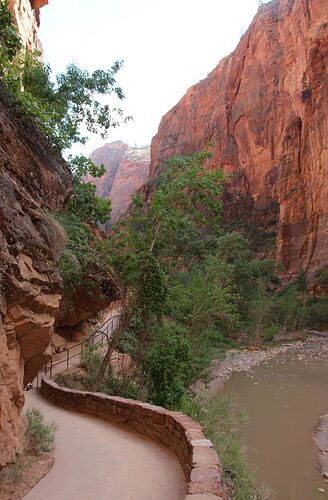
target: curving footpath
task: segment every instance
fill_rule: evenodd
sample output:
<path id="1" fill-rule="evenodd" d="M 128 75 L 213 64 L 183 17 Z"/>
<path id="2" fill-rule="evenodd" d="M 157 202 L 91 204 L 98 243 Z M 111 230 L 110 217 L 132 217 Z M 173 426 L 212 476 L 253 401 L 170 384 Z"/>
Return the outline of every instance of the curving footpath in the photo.
<path id="1" fill-rule="evenodd" d="M 28 405 L 41 406 L 47 417 L 55 419 L 59 425 L 59 432 L 55 465 L 50 472 L 25 498 L 29 499 L 88 500 L 92 498 L 118 500 L 176 500 L 184 498 L 190 500 L 227 500 L 229 495 L 222 486 L 220 464 L 212 443 L 205 437 L 199 424 L 180 412 L 174 412 L 147 403 L 104 394 L 73 390 L 61 387 L 52 380 L 42 377 L 41 393 L 47 402 L 35 393 L 28 395 Z M 61 408 L 54 407 L 53 403 Z"/>
<path id="2" fill-rule="evenodd" d="M 113 423 L 58 407 L 43 398 L 39 392 L 33 390 L 26 393 L 26 407 L 36 407 L 41 409 L 47 421 L 54 420 L 58 426 L 56 438 L 55 461 L 51 470 L 24 498 L 28 500 L 156 500 L 177 500 L 185 496 L 185 480 L 183 471 L 175 455 L 166 448 L 135 432 Z"/>

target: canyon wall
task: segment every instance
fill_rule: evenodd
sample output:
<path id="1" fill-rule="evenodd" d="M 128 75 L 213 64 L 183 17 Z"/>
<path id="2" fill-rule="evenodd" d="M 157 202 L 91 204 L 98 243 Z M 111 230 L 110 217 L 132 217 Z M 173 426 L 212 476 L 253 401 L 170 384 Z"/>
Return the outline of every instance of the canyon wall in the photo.
<path id="1" fill-rule="evenodd" d="M 112 210 L 111 223 L 116 222 L 126 211 L 129 206 L 132 195 L 147 181 L 150 161 L 150 156 L 149 147 L 133 148 L 125 144 L 121 141 L 115 141 L 95 150 L 89 157 L 98 166 L 104 164 L 106 168 L 105 174 L 100 179 L 95 179 L 88 176 L 85 180 L 94 182 L 97 187 L 97 194 L 106 198 L 111 199 L 112 205 Z"/>
<path id="2" fill-rule="evenodd" d="M 242 228 L 246 233 L 257 228 L 262 235 L 276 233 L 276 256 L 284 265 L 288 276 L 293 277 L 303 268 L 310 276 L 319 268 L 328 264 L 328 164 L 328 0 L 274 0 L 268 4 L 262 5 L 246 33 L 241 39 L 235 51 L 227 57 L 203 80 L 189 89 L 183 98 L 163 118 L 151 145 L 151 160 L 150 177 L 156 177 L 166 158 L 176 154 L 187 154 L 201 149 L 209 142 L 213 142 L 213 158 L 211 165 L 224 170 L 227 175 L 226 191 L 224 197 L 224 219 L 229 228 Z"/>
<path id="3" fill-rule="evenodd" d="M 24 47 L 32 51 L 36 49 L 40 50 L 41 46 L 38 40 L 38 30 L 40 23 L 40 8 L 48 4 L 48 0 L 9 0 L 9 6 L 14 18 L 20 36 Z"/>
<path id="4" fill-rule="evenodd" d="M 23 428 L 19 417 L 24 403 L 23 387 L 27 382 L 32 381 L 38 370 L 51 355 L 49 346 L 60 301 L 62 288 L 58 267 L 59 254 L 65 244 L 65 233 L 47 212 L 57 211 L 61 209 L 72 192 L 72 184 L 71 175 L 63 159 L 52 152 L 46 140 L 30 122 L 22 118 L 8 99 L 0 82 L 0 286 L 0 468 L 6 463 L 13 460 L 20 445 Z"/>

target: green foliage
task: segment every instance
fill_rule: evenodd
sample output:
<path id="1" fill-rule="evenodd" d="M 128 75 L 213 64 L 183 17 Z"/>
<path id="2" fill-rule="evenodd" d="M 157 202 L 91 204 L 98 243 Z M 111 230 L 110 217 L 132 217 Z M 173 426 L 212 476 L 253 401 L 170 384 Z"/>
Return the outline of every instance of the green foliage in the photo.
<path id="1" fill-rule="evenodd" d="M 53 422 L 48 424 L 44 423 L 44 417 L 40 410 L 36 408 L 29 408 L 26 413 L 28 424 L 26 434 L 27 445 L 30 450 L 35 453 L 42 452 L 46 452 L 51 450 L 54 444 L 55 434 L 57 429 L 57 425 Z"/>
<path id="2" fill-rule="evenodd" d="M 232 498 L 236 500 L 260 500 L 263 498 L 260 491 L 256 488 L 254 478 L 250 473 L 246 464 L 240 439 L 240 429 L 245 417 L 237 408 L 231 397 L 216 395 L 215 399 L 208 401 L 204 400 L 199 397 L 192 400 L 185 400 L 182 410 L 200 423 L 203 428 L 207 438 L 211 440 L 220 458 L 222 466 L 223 479 L 225 484 L 231 493 Z"/>
<path id="3" fill-rule="evenodd" d="M 277 276 L 278 267 L 276 262 L 268 259 L 260 260 L 256 259 L 256 255 L 250 248 L 248 241 L 241 235 L 237 233 L 227 233 L 218 239 L 217 254 L 217 258 L 230 265 L 232 289 L 236 298 L 235 302 L 240 321 L 239 326 L 239 331 L 242 331 L 254 338 L 259 342 L 262 335 L 266 336 L 264 331 L 271 316 L 273 305 L 272 298 L 279 283 Z"/>
<path id="4" fill-rule="evenodd" d="M 94 224 L 107 222 L 110 217 L 111 211 L 111 201 L 96 195 L 96 186 L 90 182 L 85 183 L 76 181 L 73 195 L 68 205 L 67 209 L 69 212 L 86 221 L 94 222 Z"/>
<path id="5" fill-rule="evenodd" d="M 328 328 L 328 298 L 326 295 L 321 297 L 313 297 L 309 299 L 306 309 L 305 313 L 306 321 L 306 326 L 309 328 Z"/>
<path id="6" fill-rule="evenodd" d="M 141 400 L 145 398 L 145 394 L 141 387 L 139 380 L 133 372 L 128 375 L 124 376 L 115 376 L 112 371 L 110 366 L 106 375 L 101 385 L 97 389 L 97 390 L 109 395 L 115 395 L 126 398 L 130 399 L 134 399 Z"/>
<path id="7" fill-rule="evenodd" d="M 180 407 L 182 398 L 186 395 L 186 383 L 188 379 L 187 373 L 192 359 L 190 343 L 188 337 L 188 333 L 186 329 L 179 325 L 173 324 L 163 326 L 160 330 L 153 333 L 152 339 L 143 357 L 143 366 L 145 377 L 150 380 L 150 392 L 149 397 L 150 401 L 157 405 L 163 406 L 170 409 L 177 409 Z"/>
<path id="8" fill-rule="evenodd" d="M 308 284 L 305 272 L 306 271 L 302 270 L 301 271 L 297 277 L 295 284 L 299 292 L 306 292 Z"/>
<path id="9" fill-rule="evenodd" d="M 83 155 L 78 155 L 74 156 L 74 158 L 71 154 L 68 158 L 68 162 L 75 181 L 82 181 L 83 177 L 87 175 L 91 175 L 92 177 L 99 178 L 105 173 L 106 169 L 104 165 L 99 166 L 99 167 L 94 164 L 91 160 L 87 158 Z"/>
<path id="10" fill-rule="evenodd" d="M 114 105 L 104 104 L 103 96 L 110 96 L 119 102 L 125 98 L 121 87 L 116 84 L 116 76 L 122 65 L 122 61 L 117 61 L 107 70 L 96 70 L 90 73 L 74 64 L 68 65 L 66 71 L 53 77 L 50 66 L 42 63 L 39 59 L 40 53 L 23 49 L 7 3 L 0 0 L 0 76 L 7 90 L 22 112 L 37 125 L 55 149 L 60 152 L 71 147 L 75 143 L 85 143 L 87 138 L 81 135 L 81 128 L 90 133 L 99 134 L 102 138 L 106 137 L 109 129 L 129 120 L 130 116 L 125 117 L 121 108 Z M 105 170 L 104 166 L 97 167 L 85 157 L 81 155 L 67 160 L 74 176 L 74 193 L 67 210 L 85 220 L 95 223 L 104 223 L 109 219 L 111 211 L 110 202 L 96 195 L 95 184 L 83 182 L 83 176 L 89 174 L 95 177 L 101 176 Z"/>
<path id="11" fill-rule="evenodd" d="M 127 345 L 127 338 L 134 339 L 129 344 L 130 353 L 137 359 L 137 364 L 142 367 L 151 399 L 171 407 L 177 406 L 185 390 L 187 379 L 191 371 L 179 358 L 182 339 L 185 348 L 196 357 L 197 345 L 195 331 L 205 329 L 214 322 L 231 325 L 236 320 L 229 287 L 229 279 L 223 278 L 223 270 L 216 279 L 214 272 L 215 265 L 207 255 L 215 246 L 215 242 L 220 230 L 221 199 L 223 176 L 221 171 L 212 172 L 203 166 L 203 162 L 210 159 L 209 150 L 186 157 L 178 157 L 170 160 L 165 171 L 160 178 L 157 189 L 147 206 L 140 196 L 135 196 L 129 216 L 121 222 L 107 243 L 108 266 L 114 268 L 128 290 L 129 304 L 132 314 L 121 344 Z M 157 361 L 152 365 L 152 357 L 160 359 L 163 364 L 168 357 L 172 366 L 169 371 Z M 160 377 L 156 370 L 164 370 Z M 179 371 L 172 370 L 180 364 Z M 156 344 L 154 332 L 159 340 Z M 197 296 L 198 302 L 193 299 Z"/>
<path id="12" fill-rule="evenodd" d="M 13 60 L 16 54 L 21 48 L 21 42 L 18 34 L 17 29 L 14 25 L 13 18 L 8 5 L 8 1 L 0 0 L 0 76 L 2 76 L 8 63 Z"/>
<path id="13" fill-rule="evenodd" d="M 220 260 L 214 255 L 209 255 L 202 261 L 192 266 L 186 271 L 175 274 L 172 278 L 170 284 L 170 304 L 171 314 L 182 323 L 189 326 L 192 331 L 197 331 L 200 327 L 205 328 L 209 328 L 215 325 L 218 329 L 222 328 L 226 331 L 235 327 L 238 323 L 238 314 L 235 304 L 238 297 L 233 293 L 232 272 L 232 267 L 228 264 Z"/>
<path id="14" fill-rule="evenodd" d="M 219 169 L 214 172 L 209 171 L 203 166 L 203 162 L 210 157 L 209 151 L 205 150 L 204 152 L 186 157 L 178 157 L 170 160 L 166 170 L 160 177 L 156 192 L 152 196 L 150 204 L 146 206 L 144 201 L 140 197 L 135 196 L 130 215 L 120 226 L 120 234 L 119 241 L 122 245 L 126 244 L 138 252 L 142 251 L 151 253 L 158 259 L 166 272 L 170 272 L 167 266 L 172 267 L 181 266 L 182 261 L 188 261 L 193 258 L 199 258 L 204 252 L 204 248 L 208 251 L 211 243 L 220 228 L 221 198 L 223 179 L 223 174 Z M 124 237 L 125 243 L 121 242 Z"/>
<path id="15" fill-rule="evenodd" d="M 86 376 L 84 380 L 85 386 L 86 388 L 90 388 L 100 368 L 103 356 L 102 347 L 101 345 L 95 345 L 89 344 L 91 345 L 85 345 L 83 349 L 82 358 L 82 365 L 86 370 Z"/>
<path id="16" fill-rule="evenodd" d="M 315 277 L 315 282 L 320 285 L 328 285 L 328 267 L 324 267 L 320 269 L 319 269 L 316 274 Z"/>
<path id="17" fill-rule="evenodd" d="M 124 117 L 122 109 L 115 106 L 111 108 L 108 104 L 103 104 L 95 96 L 109 95 L 113 94 L 119 100 L 125 99 L 122 89 L 116 85 L 116 74 L 122 66 L 122 61 L 116 61 L 109 70 L 97 70 L 91 73 L 78 67 L 74 64 L 70 64 L 64 72 L 57 75 L 53 80 L 50 66 L 42 64 L 38 58 L 39 54 L 20 50 L 9 63 L 3 65 L 3 72 L 2 79 L 9 92 L 19 105 L 21 109 L 29 118 L 34 120 L 38 126 L 47 137 L 55 149 L 59 151 L 69 148 L 75 143 L 86 143 L 86 138 L 80 134 L 82 125 L 89 133 L 99 133 L 103 139 L 107 136 L 109 128 L 118 126 L 121 122 L 131 119 L 131 117 Z"/>
<path id="18" fill-rule="evenodd" d="M 63 386 L 66 386 L 72 388 L 77 388 L 81 390 L 91 390 L 94 384 L 102 362 L 103 356 L 103 345 L 85 345 L 82 354 L 82 366 L 86 371 L 84 376 L 77 381 L 73 373 L 63 373 L 56 378 L 56 382 Z M 140 388 L 136 382 L 136 378 L 133 373 L 123 377 L 114 375 L 110 365 L 101 384 L 95 389 L 99 392 L 102 392 L 109 395 L 116 395 L 127 398 L 137 399 L 141 399 Z"/>
<path id="19" fill-rule="evenodd" d="M 89 282 L 91 287 L 101 283 L 103 277 L 100 268 L 100 262 L 102 262 L 103 256 L 102 244 L 95 237 L 86 223 L 74 213 L 54 214 L 55 219 L 63 226 L 68 238 L 68 242 L 60 257 L 60 271 L 65 286 L 73 288 L 79 286 L 83 281 L 86 288 Z"/>
<path id="20" fill-rule="evenodd" d="M 68 212 L 75 215 L 82 220 L 94 223 L 105 223 L 110 218 L 111 210 L 111 201 L 96 195 L 96 186 L 91 182 L 87 182 L 84 178 L 88 175 L 99 179 L 106 171 L 104 164 L 98 167 L 89 159 L 82 155 L 72 156 L 70 155 L 68 159 L 69 166 L 73 175 L 74 188 L 74 192 L 68 204 L 67 208 Z"/>

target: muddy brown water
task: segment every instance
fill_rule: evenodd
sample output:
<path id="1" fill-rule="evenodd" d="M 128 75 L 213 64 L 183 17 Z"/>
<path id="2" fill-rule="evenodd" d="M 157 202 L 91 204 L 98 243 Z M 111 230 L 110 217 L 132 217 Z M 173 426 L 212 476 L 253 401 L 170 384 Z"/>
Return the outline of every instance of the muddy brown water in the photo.
<path id="1" fill-rule="evenodd" d="M 312 436 L 318 425 L 320 415 L 328 412 L 328 341 L 305 342 L 301 347 L 294 348 L 260 364 L 247 373 L 243 372 L 233 374 L 223 389 L 224 394 L 231 394 L 239 407 L 245 411 L 247 418 L 243 426 L 243 440 L 246 446 L 245 450 L 247 461 L 251 470 L 255 471 L 256 478 L 258 485 L 265 484 L 270 486 L 273 492 L 268 498 L 276 500 L 297 500 L 328 499 L 328 486 L 321 475 L 319 463 L 319 454 Z M 319 488 L 326 491 L 319 493 Z"/>

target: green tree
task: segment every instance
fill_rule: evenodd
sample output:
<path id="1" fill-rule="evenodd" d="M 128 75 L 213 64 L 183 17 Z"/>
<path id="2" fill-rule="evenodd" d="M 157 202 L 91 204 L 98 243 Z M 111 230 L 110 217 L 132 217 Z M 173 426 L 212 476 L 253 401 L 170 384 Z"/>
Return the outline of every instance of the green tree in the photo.
<path id="1" fill-rule="evenodd" d="M 163 406 L 172 409 L 178 409 L 182 399 L 186 394 L 186 387 L 188 379 L 185 375 L 188 371 L 192 357 L 190 344 L 188 340 L 188 331 L 180 325 L 171 324 L 165 325 L 157 331 L 153 331 L 152 341 L 143 358 L 143 367 L 146 380 L 149 379 L 149 398 L 154 404 Z"/>
<path id="2" fill-rule="evenodd" d="M 73 175 L 74 191 L 72 198 L 70 200 L 67 208 L 68 212 L 73 214 L 85 221 L 91 222 L 95 224 L 100 223 L 104 223 L 110 218 L 111 210 L 111 201 L 96 195 L 96 186 L 91 182 L 85 182 L 83 178 L 87 175 L 90 175 L 95 178 L 101 177 L 105 171 L 104 164 L 98 167 L 83 155 L 78 155 L 74 157 L 70 156 L 68 162 Z"/>
<path id="3" fill-rule="evenodd" d="M 53 79 L 50 66 L 41 63 L 38 58 L 39 53 L 31 53 L 22 49 L 2 63 L 2 80 L 10 94 L 29 118 L 34 120 L 56 150 L 61 151 L 69 148 L 75 143 L 85 143 L 87 139 L 81 133 L 82 126 L 89 133 L 99 134 L 102 138 L 106 138 L 110 128 L 114 128 L 125 122 L 131 120 L 131 116 L 124 116 L 123 110 L 115 104 L 115 100 L 122 101 L 125 97 L 121 87 L 116 84 L 116 76 L 122 65 L 123 61 L 117 61 L 107 70 L 96 70 L 91 73 L 73 64 L 68 65 L 66 71 L 59 74 Z M 114 96 L 113 105 L 103 104 L 99 96 Z"/>
<path id="4" fill-rule="evenodd" d="M 124 116 L 123 110 L 116 104 L 125 98 L 123 91 L 116 81 L 116 76 L 122 65 L 123 61 L 116 61 L 108 70 L 98 69 L 90 73 L 74 64 L 68 65 L 67 69 L 53 78 L 50 66 L 40 62 L 38 52 L 33 53 L 23 48 L 8 5 L 4 0 L 0 0 L 0 73 L 1 79 L 12 98 L 29 119 L 33 120 L 40 130 L 46 135 L 54 149 L 60 152 L 69 148 L 76 143 L 85 143 L 87 139 L 81 133 L 82 128 L 88 132 L 98 134 L 105 139 L 109 129 L 117 127 L 121 123 L 130 120 L 131 116 Z M 69 204 L 68 211 L 88 222 L 103 223 L 109 219 L 111 210 L 110 202 L 96 195 L 95 184 L 83 182 L 83 178 L 87 173 L 99 178 L 104 172 L 104 167 L 97 167 L 81 154 L 75 157 L 69 157 L 68 163 L 73 173 L 74 181 L 74 194 Z M 115 98 L 112 104 L 104 103 L 103 96 Z"/>
<path id="5" fill-rule="evenodd" d="M 221 199 L 223 180 L 223 173 L 219 170 L 214 171 L 203 166 L 204 161 L 211 158 L 210 152 L 206 150 L 188 157 L 178 157 L 170 160 L 165 171 L 160 177 L 157 189 L 152 195 L 149 204 L 139 196 L 135 196 L 130 213 L 119 225 L 105 244 L 106 248 L 103 254 L 108 256 L 103 263 L 110 277 L 117 282 L 122 293 L 121 299 L 123 304 L 124 318 L 122 322 L 125 326 L 110 340 L 103 366 L 95 385 L 99 385 L 107 370 L 111 354 L 121 340 L 129 325 L 133 324 L 134 334 L 138 340 L 136 356 L 138 364 L 142 365 L 142 357 L 150 337 L 150 331 L 160 331 L 170 316 L 168 290 L 171 278 L 178 272 L 194 263 L 202 261 L 220 232 Z M 217 291 L 217 303 L 219 300 L 219 292 Z"/>

